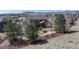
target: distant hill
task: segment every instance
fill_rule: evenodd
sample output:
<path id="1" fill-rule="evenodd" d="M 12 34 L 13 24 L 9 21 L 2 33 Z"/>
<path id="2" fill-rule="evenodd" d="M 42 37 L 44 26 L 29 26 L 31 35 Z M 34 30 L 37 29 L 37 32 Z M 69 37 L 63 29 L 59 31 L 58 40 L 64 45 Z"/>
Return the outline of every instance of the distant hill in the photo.
<path id="1" fill-rule="evenodd" d="M 67 13 L 74 14 L 79 14 L 79 11 L 72 10 L 74 11 L 70 10 L 66 10 L 64 11 L 57 11 L 45 12 L 25 12 L 22 14 L 30 14 L 28 13 L 32 14 L 30 13 L 37 14 L 59 14 L 63 13 L 63 14 Z"/>
<path id="2" fill-rule="evenodd" d="M 18 13 L 12 14 L 13 13 L 5 14 L 0 14 L 0 16 L 12 16 L 24 14 L 62 14 L 60 13 L 65 14 L 67 13 L 72 14 L 79 14 L 79 11 L 77 10 L 67 10 L 55 11 L 51 10 L 53 11 L 43 12 L 38 11 L 40 12 L 36 12 L 30 11 L 31 12 L 27 11 L 22 13 Z"/>

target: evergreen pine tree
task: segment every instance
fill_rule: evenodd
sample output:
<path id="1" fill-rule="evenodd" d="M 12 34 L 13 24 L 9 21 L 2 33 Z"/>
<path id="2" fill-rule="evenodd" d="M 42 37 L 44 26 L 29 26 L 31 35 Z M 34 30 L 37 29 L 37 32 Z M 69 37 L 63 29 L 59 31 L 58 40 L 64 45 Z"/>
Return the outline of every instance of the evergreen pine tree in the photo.
<path id="1" fill-rule="evenodd" d="M 54 30 L 58 33 L 64 33 L 65 31 L 65 22 L 66 22 L 65 18 L 63 14 L 57 14 L 55 15 L 54 26 Z"/>

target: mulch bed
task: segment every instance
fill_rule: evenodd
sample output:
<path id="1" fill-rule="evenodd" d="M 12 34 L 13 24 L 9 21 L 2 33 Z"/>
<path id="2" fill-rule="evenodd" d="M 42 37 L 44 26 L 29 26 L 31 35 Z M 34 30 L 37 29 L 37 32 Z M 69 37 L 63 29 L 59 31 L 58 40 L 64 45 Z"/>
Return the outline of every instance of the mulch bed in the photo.
<path id="1" fill-rule="evenodd" d="M 0 44 L 6 40 L 7 39 L 0 39 Z"/>
<path id="2" fill-rule="evenodd" d="M 1 43 L 7 39 L 7 36 L 0 36 L 0 43 Z"/>
<path id="3" fill-rule="evenodd" d="M 0 38 L 0 44 L 6 40 L 8 38 Z"/>
<path id="4" fill-rule="evenodd" d="M 57 37 L 65 34 L 63 33 L 57 33 L 52 35 L 53 37 Z"/>
<path id="5" fill-rule="evenodd" d="M 47 39 L 47 40 L 51 38 L 52 38 L 58 37 L 65 34 L 63 33 L 53 33 L 55 34 L 51 33 L 53 34 L 42 36 L 39 38 L 43 39 Z"/>

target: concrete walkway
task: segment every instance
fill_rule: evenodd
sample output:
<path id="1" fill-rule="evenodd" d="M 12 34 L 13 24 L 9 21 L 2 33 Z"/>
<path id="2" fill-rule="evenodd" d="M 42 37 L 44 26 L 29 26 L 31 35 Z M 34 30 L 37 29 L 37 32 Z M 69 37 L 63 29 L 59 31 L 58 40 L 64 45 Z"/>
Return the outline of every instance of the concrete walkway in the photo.
<path id="1" fill-rule="evenodd" d="M 73 25 L 72 28 L 70 30 L 71 32 L 61 36 L 54 38 L 48 39 L 48 43 L 47 44 L 37 45 L 31 45 L 21 48 L 24 49 L 71 49 L 69 48 L 74 49 L 75 47 L 75 49 L 79 48 L 79 18 L 75 23 L 74 27 Z"/>

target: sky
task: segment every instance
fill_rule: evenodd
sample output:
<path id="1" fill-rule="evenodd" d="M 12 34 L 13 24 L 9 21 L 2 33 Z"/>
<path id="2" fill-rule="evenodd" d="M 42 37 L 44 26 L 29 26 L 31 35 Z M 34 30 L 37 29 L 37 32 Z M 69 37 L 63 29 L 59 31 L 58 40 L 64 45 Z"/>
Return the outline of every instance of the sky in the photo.
<path id="1" fill-rule="evenodd" d="M 4 14 L 13 13 L 21 13 L 25 11 L 23 10 L 0 10 L 0 14 Z"/>
<path id="2" fill-rule="evenodd" d="M 52 12 L 53 11 L 53 12 L 61 11 L 61 10 L 0 10 L 0 14 L 9 14 L 9 13 L 12 13 L 15 14 L 15 13 L 23 13 L 23 12 Z M 62 11 L 63 11 L 63 10 Z"/>
<path id="3" fill-rule="evenodd" d="M 60 12 L 67 11 L 67 10 L 0 10 L 0 14 L 13 14 L 17 13 L 30 12 Z M 68 11 L 72 11 L 73 10 L 69 10 Z M 75 10 L 74 9 L 74 11 L 75 11 Z M 77 11 L 77 10 L 76 9 L 76 11 Z"/>

